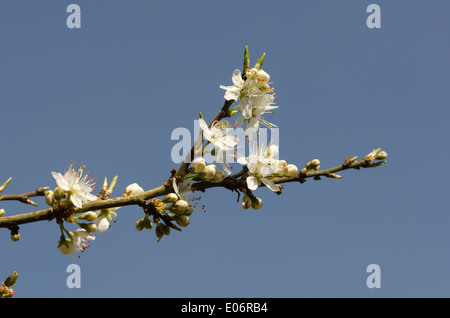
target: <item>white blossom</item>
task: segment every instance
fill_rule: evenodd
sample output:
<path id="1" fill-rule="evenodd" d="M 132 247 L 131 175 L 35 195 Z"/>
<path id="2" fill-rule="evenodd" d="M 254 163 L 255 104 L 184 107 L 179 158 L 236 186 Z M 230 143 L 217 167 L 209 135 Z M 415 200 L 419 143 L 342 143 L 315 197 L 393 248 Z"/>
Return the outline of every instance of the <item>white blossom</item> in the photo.
<path id="1" fill-rule="evenodd" d="M 63 175 L 60 173 L 55 172 L 51 172 L 57 183 L 58 187 L 67 192 L 68 192 L 71 201 L 75 207 L 81 208 L 84 202 L 97 200 L 96 196 L 90 193 L 93 191 L 93 187 L 95 183 L 93 183 L 93 179 L 89 179 L 87 174 L 83 176 L 83 172 L 84 166 L 81 166 L 79 170 L 75 172 L 71 164 L 68 171 Z"/>

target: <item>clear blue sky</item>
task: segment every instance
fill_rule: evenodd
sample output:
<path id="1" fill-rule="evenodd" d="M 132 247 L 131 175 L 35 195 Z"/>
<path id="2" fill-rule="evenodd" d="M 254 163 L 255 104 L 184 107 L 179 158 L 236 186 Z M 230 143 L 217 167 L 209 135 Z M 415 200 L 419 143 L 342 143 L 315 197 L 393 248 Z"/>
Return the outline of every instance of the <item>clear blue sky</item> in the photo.
<path id="1" fill-rule="evenodd" d="M 342 172 L 343 180 L 326 179 L 287 185 L 281 197 L 262 187 L 255 193 L 264 200 L 262 210 L 243 210 L 236 201 L 236 194 L 224 189 L 212 189 L 201 196 L 207 212 L 193 212 L 190 226 L 157 242 L 154 231 L 136 232 L 134 224 L 143 214 L 139 207 L 120 208 L 116 222 L 76 261 L 56 249 L 60 230 L 54 221 L 22 225 L 20 242 L 11 242 L 8 230 L 0 230 L 0 281 L 13 271 L 19 271 L 15 297 L 446 297 L 450 295 L 450 258 L 449 169 L 449 107 L 450 3 L 446 1 L 178 1 L 22 1 L 1 1 L 0 12 L 0 181 L 14 177 L 4 194 L 31 191 L 40 186 L 55 186 L 51 171 L 64 171 L 71 160 L 84 165 L 98 179 L 120 175 L 115 194 L 120 195 L 128 184 L 136 182 L 146 189 L 161 185 L 176 165 L 171 162 L 171 131 L 179 126 L 192 129 L 199 110 L 209 120 L 223 104 L 223 92 L 218 85 L 230 85 L 233 69 L 241 68 L 244 46 L 249 45 L 251 63 L 266 51 L 264 67 L 274 82 L 280 107 L 269 119 L 280 126 L 280 157 L 300 166 L 317 157 L 325 169 L 342 163 L 347 155 L 362 157 L 378 146 L 388 152 L 388 164 L 379 168 Z M 81 6 L 81 29 L 66 28 L 66 7 L 73 2 Z M 368 29 L 366 7 L 372 2 L 381 6 L 381 29 Z M 81 289 L 66 288 L 67 266 L 74 263 L 81 266 Z M 368 264 L 378 264 L 381 269 L 381 289 L 371 289 L 366 286 Z M 7 214 L 33 211 L 33 207 L 13 202 L 2 202 Z M 47 208 L 43 199 L 37 198 L 40 208 Z"/>

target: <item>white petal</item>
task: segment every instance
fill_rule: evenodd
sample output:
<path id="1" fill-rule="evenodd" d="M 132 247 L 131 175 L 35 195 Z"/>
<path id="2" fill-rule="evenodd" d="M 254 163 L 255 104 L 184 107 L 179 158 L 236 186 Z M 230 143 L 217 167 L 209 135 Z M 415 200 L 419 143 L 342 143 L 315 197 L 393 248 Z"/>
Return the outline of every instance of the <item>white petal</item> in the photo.
<path id="1" fill-rule="evenodd" d="M 247 165 L 248 163 L 248 161 L 246 157 L 244 156 L 239 157 L 237 158 L 237 162 L 241 164 L 242 165 Z"/>
<path id="2" fill-rule="evenodd" d="M 247 180 L 247 185 L 250 190 L 256 190 L 258 188 L 259 184 L 257 179 L 253 176 L 248 176 L 246 180 Z"/>
<path id="3" fill-rule="evenodd" d="M 247 119 L 251 118 L 252 116 L 253 107 L 249 100 L 249 97 L 244 97 L 241 99 L 240 108 L 241 112 L 244 118 L 245 117 Z"/>
<path id="4" fill-rule="evenodd" d="M 224 98 L 229 101 L 230 100 L 235 100 L 235 101 L 239 99 L 239 93 L 237 89 L 235 90 L 227 90 L 224 95 Z"/>
<path id="5" fill-rule="evenodd" d="M 279 192 L 280 190 L 280 188 L 272 181 L 268 179 L 264 178 L 262 178 L 261 181 L 271 190 L 275 192 Z"/>
<path id="6" fill-rule="evenodd" d="M 106 217 L 100 217 L 100 218 L 95 221 L 99 220 L 97 221 L 99 222 L 95 222 L 97 225 L 97 232 L 100 234 L 102 234 L 108 230 L 110 223 Z"/>
<path id="7" fill-rule="evenodd" d="M 243 81 L 242 77 L 241 72 L 239 69 L 235 69 L 232 76 L 232 81 L 234 85 L 238 87 L 242 87 L 243 85 Z"/>
<path id="8" fill-rule="evenodd" d="M 83 203 L 81 199 L 78 195 L 74 194 L 73 193 L 70 197 L 71 201 L 75 207 L 81 208 L 82 207 L 82 203 Z"/>
<path id="9" fill-rule="evenodd" d="M 55 179 L 57 184 L 62 190 L 67 191 L 71 188 L 69 188 L 69 184 L 67 181 L 61 173 L 53 172 L 51 172 L 52 175 Z"/>
<path id="10" fill-rule="evenodd" d="M 178 189 L 176 178 L 173 178 L 173 187 L 176 194 L 180 197 L 181 197 L 181 196 L 179 192 L 179 187 Z"/>
<path id="11" fill-rule="evenodd" d="M 239 117 L 236 121 L 235 128 L 239 128 L 240 127 L 245 123 L 246 119 L 247 118 L 241 117 Z"/>

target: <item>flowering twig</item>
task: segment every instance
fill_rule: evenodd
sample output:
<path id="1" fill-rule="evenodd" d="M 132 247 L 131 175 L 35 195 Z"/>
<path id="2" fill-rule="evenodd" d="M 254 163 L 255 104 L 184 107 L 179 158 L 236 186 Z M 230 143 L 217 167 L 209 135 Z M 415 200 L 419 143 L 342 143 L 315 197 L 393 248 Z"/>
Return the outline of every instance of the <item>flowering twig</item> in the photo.
<path id="1" fill-rule="evenodd" d="M 106 178 L 98 194 L 94 195 L 96 179 L 89 177 L 89 172 L 84 173 L 84 165 L 75 171 L 73 161 L 65 173 L 51 172 L 57 184 L 53 190 L 43 186 L 32 192 L 11 195 L 1 195 L 11 178 L 0 186 L 0 200 L 15 200 L 34 205 L 38 205 L 28 198 L 38 196 L 45 196 L 45 201 L 50 207 L 44 210 L 5 216 L 5 211 L 0 208 L 0 228 L 10 229 L 12 241 L 20 240 L 19 225 L 46 220 L 56 220 L 61 232 L 57 247 L 64 254 L 70 254 L 75 257 L 74 251 L 82 251 L 89 246 L 88 241 L 96 239 L 93 233 L 103 234 L 109 227 L 112 220 L 117 215 L 115 210 L 125 206 L 137 206 L 143 209 L 144 217 L 136 222 L 136 230 L 150 229 L 156 224 L 155 232 L 158 240 L 170 234 L 170 228 L 179 231 L 190 224 L 189 217 L 198 204 L 187 202 L 200 200 L 187 195 L 193 192 L 203 192 L 211 188 L 225 188 L 238 193 L 238 201 L 243 193 L 241 206 L 245 209 L 251 208 L 258 209 L 262 207 L 262 199 L 255 196 L 254 192 L 258 187 L 265 186 L 278 195 L 282 194 L 283 190 L 282 184 L 295 182 L 304 183 L 309 177 L 319 181 L 323 177 L 338 179 L 343 178 L 337 172 L 344 170 L 377 167 L 386 163 L 387 152 L 375 149 L 358 162 L 357 157 L 347 157 L 342 164 L 332 168 L 320 170 L 320 161 L 316 159 L 311 160 L 299 171 L 296 165 L 278 159 L 278 146 L 271 141 L 267 145 L 260 140 L 259 125 L 264 125 L 272 129 L 276 126 L 264 119 L 263 115 L 271 113 L 276 108 L 274 88 L 271 87 L 270 77 L 261 67 L 265 57 L 264 53 L 252 69 L 249 65 L 248 49 L 245 47 L 243 72 L 235 70 L 232 76 L 233 86 L 219 86 L 225 90 L 224 104 L 212 121 L 207 125 L 200 111 L 199 123 L 201 134 L 177 169 L 172 169 L 171 174 L 159 187 L 145 191 L 136 183 L 129 185 L 121 196 L 110 198 L 119 178 L 115 176 L 109 186 Z M 232 125 L 224 118 L 230 118 L 238 113 L 235 127 L 238 128 L 246 124 L 245 137 L 249 147 L 248 156 L 237 152 L 238 137 L 227 130 Z M 242 169 L 232 175 L 226 154 L 232 153 L 237 162 L 242 165 Z M 218 169 L 215 164 L 207 164 L 203 154 L 207 145 L 213 148 L 209 153 L 214 156 L 214 162 L 221 165 L 223 170 Z M 76 231 L 71 231 L 65 227 L 66 222 L 79 227 Z M 230 110 L 231 105 L 236 101 L 240 101 L 238 105 Z M 252 137 L 256 131 L 258 138 Z M 199 155 L 197 149 L 203 150 Z"/>
<path id="2" fill-rule="evenodd" d="M 45 196 L 45 192 L 50 188 L 48 187 L 40 187 L 34 191 L 18 194 L 11 194 L 1 195 L 0 193 L 0 201 L 14 200 L 18 201 L 35 206 L 39 205 L 28 198 L 32 197 L 41 196 Z"/>

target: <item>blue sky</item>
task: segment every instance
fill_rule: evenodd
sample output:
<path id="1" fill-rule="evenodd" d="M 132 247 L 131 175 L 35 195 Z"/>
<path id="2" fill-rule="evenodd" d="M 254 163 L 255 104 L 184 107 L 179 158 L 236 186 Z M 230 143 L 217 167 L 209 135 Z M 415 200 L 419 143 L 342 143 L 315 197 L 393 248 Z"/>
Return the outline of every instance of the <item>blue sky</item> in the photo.
<path id="1" fill-rule="evenodd" d="M 201 196 L 207 212 L 195 211 L 188 227 L 157 242 L 154 231 L 137 232 L 133 225 L 144 215 L 138 207 L 122 207 L 111 229 L 98 237 L 77 261 L 55 249 L 60 233 L 55 221 L 22 225 L 20 242 L 11 242 L 8 230 L 0 230 L 0 275 L 5 277 L 14 270 L 19 271 L 15 297 L 446 297 L 450 296 L 450 218 L 448 207 L 448 139 L 450 52 L 448 1 L 224 1 L 45 1 L 1 1 L 0 19 L 0 181 L 14 177 L 4 194 L 27 192 L 42 186 L 56 186 L 50 171 L 64 171 L 72 160 L 85 166 L 97 180 L 119 176 L 115 194 L 120 195 L 127 185 L 136 182 L 147 190 L 160 185 L 176 165 L 171 161 L 172 131 L 178 127 L 192 128 L 200 110 L 207 119 L 212 119 L 223 104 L 223 92 L 218 85 L 231 85 L 232 70 L 242 67 L 244 45 L 248 45 L 252 64 L 266 51 L 263 68 L 272 76 L 280 108 L 265 117 L 280 126 L 280 157 L 300 166 L 317 157 L 323 168 L 337 166 L 349 155 L 362 157 L 378 146 L 388 153 L 388 164 L 378 168 L 343 172 L 341 180 L 328 179 L 288 185 L 279 197 L 264 187 L 255 193 L 264 200 L 262 210 L 243 210 L 236 201 L 236 194 L 224 189 L 212 189 Z M 81 29 L 68 29 L 66 7 L 73 2 L 81 7 Z M 368 29 L 366 7 L 373 2 L 381 7 L 381 29 Z M 366 266 L 377 263 L 381 269 L 381 289 L 368 289 Z M 81 288 L 68 289 L 66 267 L 74 263 L 81 267 Z M 33 211 L 33 207 L 15 202 L 2 202 L 7 215 Z M 46 208 L 45 202 L 38 197 L 39 208 Z"/>

